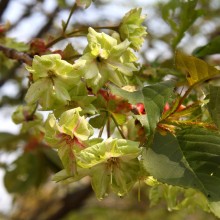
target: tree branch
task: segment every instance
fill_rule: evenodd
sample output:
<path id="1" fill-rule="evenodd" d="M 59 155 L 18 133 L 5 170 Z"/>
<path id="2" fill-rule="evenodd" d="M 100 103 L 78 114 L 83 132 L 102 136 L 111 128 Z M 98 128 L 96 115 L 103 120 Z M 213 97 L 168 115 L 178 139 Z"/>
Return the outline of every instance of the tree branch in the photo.
<path id="1" fill-rule="evenodd" d="M 22 63 L 25 63 L 29 65 L 32 65 L 32 62 L 33 58 L 29 55 L 26 53 L 20 52 L 14 49 L 6 47 L 2 45 L 0 45 L 0 51 L 2 51 L 5 56 L 11 59 L 16 60 Z"/>

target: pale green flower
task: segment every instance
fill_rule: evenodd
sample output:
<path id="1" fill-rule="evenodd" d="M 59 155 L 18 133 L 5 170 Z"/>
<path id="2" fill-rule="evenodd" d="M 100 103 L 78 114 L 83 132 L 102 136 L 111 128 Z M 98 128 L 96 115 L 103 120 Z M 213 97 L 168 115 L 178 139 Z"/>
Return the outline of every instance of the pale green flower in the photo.
<path id="1" fill-rule="evenodd" d="M 86 144 L 85 143 L 93 133 L 93 129 L 84 117 L 79 115 L 81 108 L 77 108 L 66 111 L 61 115 L 58 121 L 53 114 L 50 114 L 46 122 L 45 131 L 45 140 L 50 146 L 58 149 L 58 153 L 65 168 L 70 174 L 75 174 L 76 172 L 75 153 L 85 148 Z"/>
<path id="2" fill-rule="evenodd" d="M 32 105 L 25 105 L 27 106 L 20 105 L 17 107 L 12 116 L 12 119 L 15 124 L 22 124 L 21 131 L 21 133 L 30 133 L 33 135 L 40 136 L 43 132 L 44 134 L 43 120 L 43 116 L 39 113 L 35 112 L 36 110 L 36 104 Z"/>
<path id="3" fill-rule="evenodd" d="M 141 16 L 141 13 L 142 9 L 140 8 L 136 8 L 129 11 L 129 12 L 125 14 L 119 27 L 119 32 L 121 36 L 122 40 L 128 39 L 131 43 L 130 47 L 131 46 L 134 50 L 139 50 L 141 46 L 144 41 L 144 35 L 145 37 L 147 33 L 146 31 L 146 27 L 142 26 L 142 24 L 145 18 L 145 16 Z"/>
<path id="4" fill-rule="evenodd" d="M 108 80 L 119 86 L 124 86 L 127 82 L 127 77 L 132 76 L 133 72 L 137 70 L 136 66 L 134 64 L 137 58 L 129 47 L 130 44 L 128 40 L 122 41 L 124 42 L 119 42 L 114 38 L 104 33 L 98 33 L 93 29 L 89 27 L 88 41 L 88 45 L 84 52 L 84 55 L 75 62 L 74 68 L 78 70 L 79 75 L 83 75 L 88 86 L 91 87 L 94 92 L 97 92 Z"/>
<path id="5" fill-rule="evenodd" d="M 61 59 L 61 56 L 58 54 L 53 54 L 49 55 L 37 56 L 34 57 L 32 66 L 26 66 L 27 70 L 32 74 L 32 78 L 33 82 L 29 88 L 27 93 L 25 99 L 28 104 L 32 104 L 37 102 L 37 100 L 44 110 L 50 109 L 59 104 L 65 104 L 70 100 L 70 96 L 68 92 L 71 89 L 76 86 L 80 79 L 80 76 L 74 70 L 73 65 Z"/>
<path id="6" fill-rule="evenodd" d="M 111 189 L 120 196 L 127 194 L 137 180 L 139 171 L 139 162 L 137 158 L 140 153 L 141 149 L 138 147 L 139 143 L 127 140 L 121 139 L 114 139 L 110 138 L 100 143 L 96 144 L 81 151 L 76 154 L 77 164 L 81 167 L 90 169 L 91 183 L 97 197 L 100 199 L 104 198 L 108 193 L 110 189 Z"/>

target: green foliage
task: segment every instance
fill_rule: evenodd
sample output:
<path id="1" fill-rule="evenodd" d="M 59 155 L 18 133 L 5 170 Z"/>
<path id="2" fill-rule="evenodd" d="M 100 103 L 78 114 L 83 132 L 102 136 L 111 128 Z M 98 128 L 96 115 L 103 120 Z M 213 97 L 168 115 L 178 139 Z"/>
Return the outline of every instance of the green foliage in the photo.
<path id="1" fill-rule="evenodd" d="M 5 38 L 2 42 L 9 42 L 6 46 L 16 49 L 0 55 L 4 62 L 3 67 L 3 74 L 7 74 L 13 63 L 5 61 L 6 57 L 15 59 L 19 56 L 28 55 L 33 64 L 26 65 L 26 69 L 29 73 L 29 84 L 26 94 L 22 94 L 26 103 L 17 107 L 12 116 L 14 123 L 21 124 L 20 134 L 0 133 L 0 150 L 15 150 L 21 142 L 22 153 L 12 164 L 7 167 L 5 178 L 5 184 L 9 192 L 22 193 L 34 186 L 38 187 L 49 177 L 51 170 L 58 172 L 52 177 L 55 182 L 69 183 L 78 182 L 85 177 L 89 177 L 93 189 L 98 199 L 102 199 L 112 192 L 121 197 L 127 195 L 136 184 L 147 184 L 152 187 L 149 196 L 152 205 L 156 205 L 162 198 L 167 202 L 168 210 L 177 210 L 188 207 L 193 209 L 199 207 L 205 211 L 212 212 L 220 218 L 220 193 L 219 189 L 220 179 L 220 172 L 219 168 L 220 154 L 219 114 L 220 110 L 219 101 L 219 83 L 209 83 L 220 76 L 219 70 L 205 61 L 178 51 L 175 55 L 175 71 L 171 59 L 160 66 L 159 61 L 146 65 L 142 65 L 137 58 L 147 32 L 143 24 L 146 16 L 141 15 L 142 9 L 136 8 L 127 12 L 117 26 L 91 27 L 72 27 L 71 33 L 67 27 L 77 7 L 88 8 L 92 2 L 91 0 L 77 0 L 72 7 L 67 21 L 63 23 L 63 27 L 59 36 L 55 36 L 47 43 L 38 39 L 42 47 L 35 51 L 13 40 Z M 173 31 L 174 37 L 172 43 L 173 50 L 179 44 L 185 33 L 201 15 L 199 0 L 171 0 L 164 5 L 162 12 L 164 20 L 168 22 Z M 52 51 L 51 47 L 58 42 L 67 38 L 83 36 L 87 42 L 82 54 L 77 51 L 74 43 L 68 43 L 63 50 Z M 214 40 L 193 53 L 199 57 L 217 53 L 218 39 Z M 45 122 L 40 112 L 46 110 L 50 111 Z M 64 7 L 68 6 L 65 1 L 58 1 Z M 28 51 L 20 54 L 19 51 Z"/>
<path id="2" fill-rule="evenodd" d="M 170 134 L 164 136 L 157 134 L 151 147 L 146 150 L 143 155 L 143 163 L 147 170 L 156 178 L 161 182 L 184 187 L 198 189 L 204 193 L 211 204 L 214 202 L 219 201 L 220 192 L 218 187 L 219 183 L 219 169 L 218 165 L 220 148 L 220 138 L 219 134 L 202 128 L 182 128 L 182 130 L 178 131 L 176 137 Z M 219 216 L 219 212 L 214 213 Z"/>
<path id="3" fill-rule="evenodd" d="M 142 125 L 146 128 L 147 134 L 145 135 L 149 136 L 153 135 L 157 125 L 161 118 L 165 104 L 168 102 L 171 97 L 174 87 L 174 81 L 165 81 L 167 82 L 163 82 L 151 85 L 145 87 L 139 91 L 129 92 L 116 87 L 110 86 L 110 88 L 113 94 L 121 96 L 126 99 L 127 99 L 129 103 L 135 105 L 139 103 L 143 103 L 145 107 L 145 111 L 147 112 L 146 116 L 146 120 L 141 119 L 142 123 Z"/>
<path id="4" fill-rule="evenodd" d="M 169 24 L 172 29 L 174 34 L 175 34 L 172 41 L 172 47 L 175 49 L 178 44 L 182 39 L 183 38 L 185 33 L 191 26 L 195 21 L 195 20 L 203 14 L 202 10 L 197 10 L 196 8 L 198 1 L 199 0 L 185 0 L 187 1 L 181 0 L 172 0 L 167 3 L 167 4 L 163 5 L 162 12 L 163 19 Z"/>

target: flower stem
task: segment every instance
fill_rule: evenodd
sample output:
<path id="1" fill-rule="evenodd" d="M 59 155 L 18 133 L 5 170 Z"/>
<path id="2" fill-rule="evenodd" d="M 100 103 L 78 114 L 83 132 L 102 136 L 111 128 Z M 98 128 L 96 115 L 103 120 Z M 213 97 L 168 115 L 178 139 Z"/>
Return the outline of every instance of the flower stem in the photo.
<path id="1" fill-rule="evenodd" d="M 107 137 L 109 138 L 111 136 L 110 125 L 110 117 L 108 115 L 107 123 L 106 127 L 107 125 Z"/>
<path id="2" fill-rule="evenodd" d="M 120 134 L 123 139 L 127 139 L 126 138 L 123 133 L 121 129 L 118 124 L 113 115 L 111 115 L 111 117 L 115 124 Z"/>
<path id="3" fill-rule="evenodd" d="M 63 27 L 63 33 L 65 33 L 70 20 L 70 19 L 75 11 L 76 11 L 77 7 L 77 4 L 75 3 L 72 8 L 68 17 L 67 21 Z"/>

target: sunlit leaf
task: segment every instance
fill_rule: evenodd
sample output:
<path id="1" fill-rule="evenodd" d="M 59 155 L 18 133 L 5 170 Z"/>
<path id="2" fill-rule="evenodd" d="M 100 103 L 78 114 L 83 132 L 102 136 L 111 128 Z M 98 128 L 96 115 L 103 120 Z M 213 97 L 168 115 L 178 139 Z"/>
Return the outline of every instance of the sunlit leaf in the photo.
<path id="1" fill-rule="evenodd" d="M 198 58 L 191 56 L 186 55 L 178 51 L 177 52 L 175 57 L 176 63 L 176 68 L 186 74 L 186 77 L 190 85 L 192 85 L 199 82 L 202 82 L 211 78 L 214 76 L 219 75 L 220 73 L 219 69 L 218 71 L 215 67 L 209 65 L 209 64 L 202 60 Z"/>

